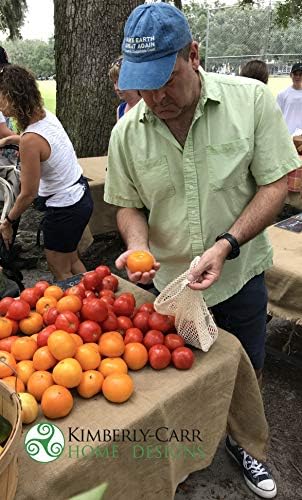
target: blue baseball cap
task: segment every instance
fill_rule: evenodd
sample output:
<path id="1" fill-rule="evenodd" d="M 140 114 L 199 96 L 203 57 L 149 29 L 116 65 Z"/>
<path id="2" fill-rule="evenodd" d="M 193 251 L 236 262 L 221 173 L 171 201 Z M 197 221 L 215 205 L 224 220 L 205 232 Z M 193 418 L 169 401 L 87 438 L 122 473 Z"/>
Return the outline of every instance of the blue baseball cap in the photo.
<path id="1" fill-rule="evenodd" d="M 130 15 L 125 25 L 123 42 L 122 47 L 123 59 L 118 82 L 119 89 L 124 90 L 149 90 L 161 88 L 169 79 L 175 65 L 178 51 L 182 49 L 192 41 L 192 35 L 187 20 L 180 10 L 171 5 L 162 2 L 151 4 L 143 4 L 134 9 Z"/>

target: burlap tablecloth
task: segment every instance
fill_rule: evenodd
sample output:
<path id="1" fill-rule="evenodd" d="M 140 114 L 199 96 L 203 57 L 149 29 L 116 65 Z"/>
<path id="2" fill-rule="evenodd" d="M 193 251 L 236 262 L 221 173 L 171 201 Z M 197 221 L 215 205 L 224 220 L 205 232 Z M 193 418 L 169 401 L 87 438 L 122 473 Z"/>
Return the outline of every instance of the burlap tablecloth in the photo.
<path id="1" fill-rule="evenodd" d="M 196 361 L 189 371 L 179 371 L 172 367 L 161 371 L 155 371 L 150 368 L 132 374 L 135 385 L 135 392 L 127 403 L 120 405 L 107 402 L 102 395 L 86 401 L 76 396 L 74 408 L 68 417 L 53 422 L 63 431 L 65 438 L 65 448 L 63 453 L 56 461 L 46 464 L 34 462 L 26 453 L 21 442 L 19 465 L 20 472 L 16 500 L 67 499 L 71 496 L 88 490 L 104 482 L 110 483 L 103 499 L 120 500 L 127 498 L 134 500 L 173 500 L 177 485 L 184 475 L 206 467 L 211 463 L 220 441 L 228 427 L 234 438 L 255 457 L 264 460 L 268 434 L 268 430 L 261 397 L 256 378 L 248 357 L 235 337 L 220 330 L 218 339 L 208 353 L 196 352 Z M 115 456 L 89 458 L 80 456 L 85 445 L 96 446 L 105 454 L 105 448 L 109 446 L 108 453 L 113 453 L 112 442 L 93 442 L 84 437 L 84 442 L 68 441 L 68 429 L 77 427 L 95 434 L 98 429 L 127 429 L 137 431 L 137 438 L 142 438 L 141 430 L 145 433 L 150 430 L 146 442 L 131 442 L 126 440 L 116 443 Z M 139 303 L 153 300 L 154 296 L 121 280 L 121 289 L 134 291 Z M 178 434 L 169 442 L 160 442 L 174 431 Z M 184 434 L 181 442 L 181 429 L 187 430 Z M 26 426 L 23 434 L 32 426 Z"/>
<path id="2" fill-rule="evenodd" d="M 302 291 L 302 233 L 296 233 L 274 226 L 268 227 L 268 232 L 274 251 L 273 261 L 274 263 L 273 267 L 266 272 L 266 282 L 268 289 L 268 294 L 269 298 L 268 309 L 269 314 L 285 319 L 293 321 L 298 324 L 302 324 L 302 309 L 301 305 Z"/>

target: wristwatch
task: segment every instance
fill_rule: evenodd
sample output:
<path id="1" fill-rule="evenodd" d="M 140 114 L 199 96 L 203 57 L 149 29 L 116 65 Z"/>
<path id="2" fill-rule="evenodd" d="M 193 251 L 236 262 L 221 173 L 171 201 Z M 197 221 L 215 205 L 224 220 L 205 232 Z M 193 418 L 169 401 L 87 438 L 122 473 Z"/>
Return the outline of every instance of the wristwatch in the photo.
<path id="1" fill-rule="evenodd" d="M 7 214 L 5 218 L 10 224 L 13 224 L 14 221 L 11 219 L 10 218 Z"/>
<path id="2" fill-rule="evenodd" d="M 228 260 L 234 259 L 238 257 L 240 253 L 240 248 L 238 242 L 235 237 L 230 234 L 231 233 L 224 232 L 216 237 L 216 242 L 222 239 L 226 239 L 230 244 L 232 248 L 231 252 L 230 252 L 226 258 Z"/>

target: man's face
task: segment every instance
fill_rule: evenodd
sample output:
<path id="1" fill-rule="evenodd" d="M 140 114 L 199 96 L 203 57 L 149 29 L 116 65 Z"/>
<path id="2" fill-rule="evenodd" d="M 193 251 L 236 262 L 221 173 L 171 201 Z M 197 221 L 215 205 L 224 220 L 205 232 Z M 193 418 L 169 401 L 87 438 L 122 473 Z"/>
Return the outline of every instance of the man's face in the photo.
<path id="1" fill-rule="evenodd" d="M 295 71 L 290 74 L 291 78 L 293 82 L 293 85 L 295 89 L 302 89 L 302 71 L 298 70 L 299 71 Z"/>
<path id="2" fill-rule="evenodd" d="M 198 50 L 193 41 L 190 56 L 188 61 L 179 56 L 177 57 L 175 66 L 169 80 L 164 86 L 157 90 L 141 90 L 140 92 L 144 100 L 153 113 L 163 120 L 175 119 L 181 116 L 185 111 L 191 107 L 200 91 L 200 83 L 199 76 L 196 72 L 199 65 Z"/>

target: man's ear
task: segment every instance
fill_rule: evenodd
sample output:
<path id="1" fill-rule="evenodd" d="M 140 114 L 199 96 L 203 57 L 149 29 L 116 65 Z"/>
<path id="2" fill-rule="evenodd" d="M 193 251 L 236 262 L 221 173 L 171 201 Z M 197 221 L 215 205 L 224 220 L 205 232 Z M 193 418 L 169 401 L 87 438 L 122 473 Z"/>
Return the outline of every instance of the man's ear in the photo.
<path id="1" fill-rule="evenodd" d="M 192 68 L 193 68 L 195 72 L 198 68 L 200 64 L 199 56 L 199 52 L 198 43 L 194 41 L 193 41 L 191 45 L 190 53 L 189 55 L 189 59 L 190 59 L 192 64 Z"/>

